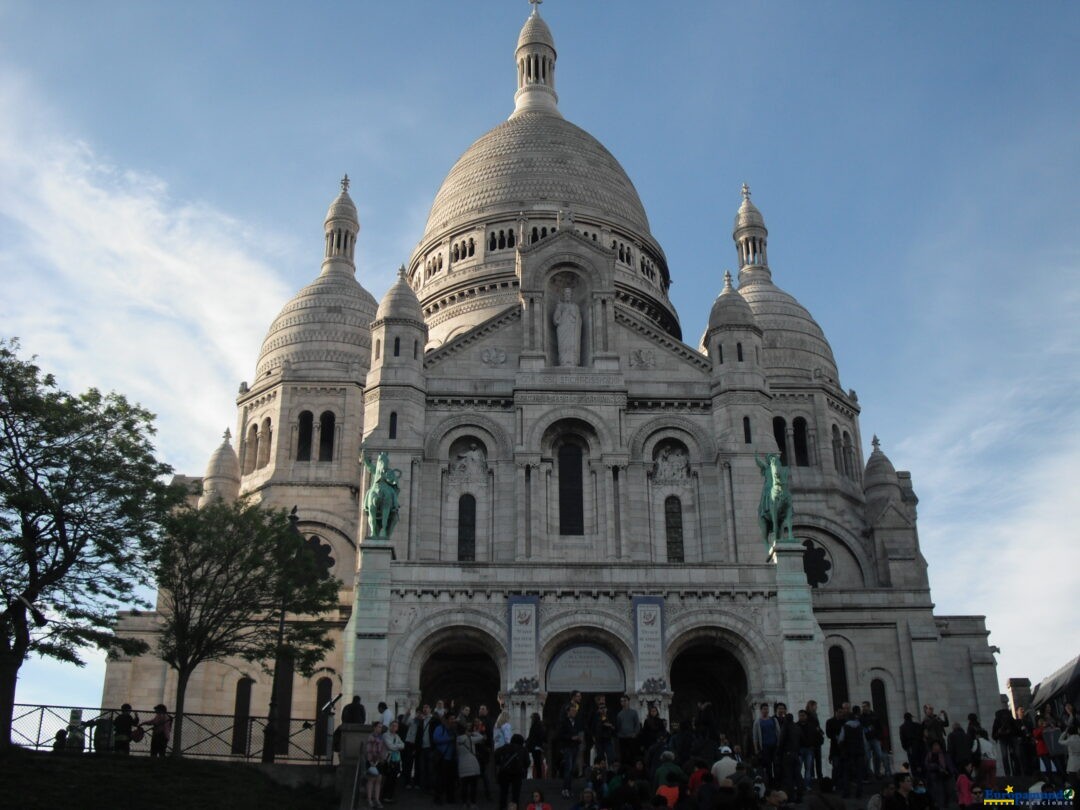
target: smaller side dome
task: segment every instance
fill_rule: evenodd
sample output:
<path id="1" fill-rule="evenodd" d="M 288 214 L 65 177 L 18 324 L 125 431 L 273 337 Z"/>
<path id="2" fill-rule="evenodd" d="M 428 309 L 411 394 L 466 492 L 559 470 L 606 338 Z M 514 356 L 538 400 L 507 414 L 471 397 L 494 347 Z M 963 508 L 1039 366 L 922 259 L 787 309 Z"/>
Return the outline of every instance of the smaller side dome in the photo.
<path id="1" fill-rule="evenodd" d="M 708 329 L 712 330 L 727 326 L 740 326 L 758 329 L 753 310 L 737 289 L 732 285 L 732 277 L 730 271 L 725 271 L 724 278 L 724 287 L 715 300 L 710 313 Z"/>
<path id="2" fill-rule="evenodd" d="M 203 480 L 203 491 L 199 503 L 200 507 L 216 498 L 230 502 L 238 496 L 241 480 L 239 458 L 231 443 L 231 431 L 226 427 L 222 442 L 210 457 Z"/>
<path id="3" fill-rule="evenodd" d="M 546 45 L 554 51 L 555 47 L 553 35 L 548 25 L 539 14 L 536 5 L 520 31 L 517 48 L 535 44 Z"/>
<path id="4" fill-rule="evenodd" d="M 380 321 L 388 318 L 412 320 L 422 325 L 424 321 L 419 301 L 414 291 L 407 281 L 405 268 L 402 264 L 398 272 L 398 279 L 390 288 L 383 298 L 376 312 L 376 321 Z"/>
<path id="5" fill-rule="evenodd" d="M 865 468 L 863 480 L 864 492 L 869 500 L 900 500 L 901 494 L 898 475 L 892 463 L 881 449 L 879 438 L 875 435 L 872 440 L 873 449 Z"/>

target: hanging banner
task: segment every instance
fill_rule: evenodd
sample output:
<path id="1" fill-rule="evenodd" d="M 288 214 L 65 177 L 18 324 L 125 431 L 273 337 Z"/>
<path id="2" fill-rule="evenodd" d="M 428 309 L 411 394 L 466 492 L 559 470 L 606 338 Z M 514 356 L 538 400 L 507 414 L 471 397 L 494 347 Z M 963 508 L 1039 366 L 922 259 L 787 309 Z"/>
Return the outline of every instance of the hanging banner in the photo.
<path id="1" fill-rule="evenodd" d="M 509 681 L 511 687 L 523 678 L 527 679 L 538 678 L 538 642 L 539 596 L 510 596 L 508 602 L 508 613 Z"/>
<path id="2" fill-rule="evenodd" d="M 655 596 L 633 597 L 633 608 L 635 628 L 635 652 L 638 684 L 650 679 L 661 679 L 665 677 L 664 660 L 665 639 L 664 634 L 664 598 Z"/>

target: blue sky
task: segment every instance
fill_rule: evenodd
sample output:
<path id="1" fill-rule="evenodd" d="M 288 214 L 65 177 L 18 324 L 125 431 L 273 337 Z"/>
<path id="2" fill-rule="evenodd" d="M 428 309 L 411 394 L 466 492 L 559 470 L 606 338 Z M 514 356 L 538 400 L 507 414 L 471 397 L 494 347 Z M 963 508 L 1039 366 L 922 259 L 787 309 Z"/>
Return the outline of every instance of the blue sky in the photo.
<path id="1" fill-rule="evenodd" d="M 898 469 L 910 469 L 920 501 L 920 534 L 939 614 L 986 614 L 1001 676 L 1042 678 L 1077 652 L 1074 615 L 1080 544 L 1072 503 L 1080 457 L 1080 226 L 1080 5 L 1073 2 L 677 2 L 549 0 L 541 8 L 557 39 L 560 109 L 611 149 L 634 181 L 669 261 L 685 340 L 696 344 L 725 269 L 735 269 L 731 227 L 742 181 L 749 182 L 769 227 L 773 279 L 811 310 L 833 345 L 844 386 L 858 391 L 866 455 L 875 432 Z M 416 245 L 441 178 L 470 143 L 512 111 L 515 37 L 529 10 L 524 0 L 316 3 L 0 2 L 0 334 L 14 335 L 70 388 L 101 387 L 122 391 L 159 414 L 159 449 L 177 471 L 199 475 L 224 426 L 234 426 L 236 385 L 252 375 L 261 338 L 280 306 L 319 271 L 322 217 L 346 170 L 360 211 L 358 278 L 378 298 Z M 104 666 L 94 657 L 84 671 L 35 660 L 23 668 L 19 701 L 95 705 Z"/>

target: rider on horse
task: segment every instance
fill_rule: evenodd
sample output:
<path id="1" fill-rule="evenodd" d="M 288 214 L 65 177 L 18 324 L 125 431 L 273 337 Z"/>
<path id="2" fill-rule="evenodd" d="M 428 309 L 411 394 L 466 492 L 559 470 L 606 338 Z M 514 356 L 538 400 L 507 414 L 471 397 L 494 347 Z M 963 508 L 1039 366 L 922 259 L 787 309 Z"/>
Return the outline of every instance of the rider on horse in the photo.
<path id="1" fill-rule="evenodd" d="M 370 475 L 370 484 L 364 498 L 364 511 L 368 516 L 370 536 L 388 539 L 398 520 L 399 508 L 399 485 L 398 481 L 401 476 L 401 470 L 389 468 L 389 457 L 386 451 L 379 452 L 374 463 L 362 451 L 361 460 Z"/>
<path id="2" fill-rule="evenodd" d="M 755 460 L 764 478 L 758 513 L 760 526 L 764 541 L 768 544 L 772 534 L 777 542 L 781 539 L 782 534 L 787 539 L 792 539 L 792 519 L 793 515 L 792 502 L 788 481 L 788 469 L 781 464 L 779 453 L 768 453 L 763 461 L 755 452 Z"/>

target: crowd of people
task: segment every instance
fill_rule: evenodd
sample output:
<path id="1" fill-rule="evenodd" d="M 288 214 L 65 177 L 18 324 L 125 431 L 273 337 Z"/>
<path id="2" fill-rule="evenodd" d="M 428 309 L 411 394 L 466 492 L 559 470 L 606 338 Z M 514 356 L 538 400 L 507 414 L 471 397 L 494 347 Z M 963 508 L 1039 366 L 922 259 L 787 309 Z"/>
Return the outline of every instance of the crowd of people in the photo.
<path id="1" fill-rule="evenodd" d="M 973 713 L 964 725 L 927 704 L 918 720 L 908 712 L 899 731 L 904 759 L 891 753 L 889 729 L 869 702 L 841 705 L 822 723 L 815 700 L 792 713 L 784 703 L 762 704 L 744 736 L 728 738 L 709 702 L 699 703 L 693 715 L 667 723 L 652 705 L 643 718 L 624 695 L 617 709 L 610 709 L 600 694 L 586 704 L 578 691 L 560 709 L 556 726 L 548 728 L 539 714 L 533 714 L 528 729 L 514 730 L 509 713 L 439 701 L 397 716 L 381 702 L 366 747 L 366 798 L 372 809 L 394 802 L 398 790 L 428 790 L 436 805 L 459 803 L 468 810 L 475 810 L 480 797 L 501 809 L 552 810 L 540 790 L 530 791 L 523 806 L 522 788 L 527 779 L 560 778 L 563 799 L 577 799 L 572 810 L 751 810 L 803 803 L 814 810 L 840 810 L 848 797 L 860 798 L 872 780 L 885 788 L 869 797 L 869 810 L 917 810 L 980 805 L 982 790 L 995 788 L 999 756 L 1008 776 L 1043 776 L 1046 787 L 1076 785 L 1080 768 L 1080 729 L 1071 704 L 1059 720 L 1045 710 L 1036 720 L 1002 709 L 987 732 Z M 358 697 L 342 712 L 342 722 L 366 722 L 366 713 Z"/>

